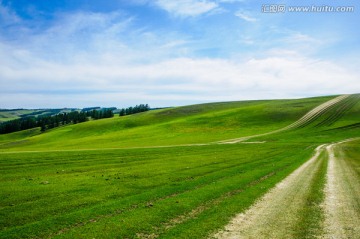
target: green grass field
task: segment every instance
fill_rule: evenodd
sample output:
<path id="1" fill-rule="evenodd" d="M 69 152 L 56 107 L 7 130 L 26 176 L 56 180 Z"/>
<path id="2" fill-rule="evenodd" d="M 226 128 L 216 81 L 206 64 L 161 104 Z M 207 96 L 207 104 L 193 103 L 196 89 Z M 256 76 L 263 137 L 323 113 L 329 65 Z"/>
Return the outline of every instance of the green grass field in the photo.
<path id="1" fill-rule="evenodd" d="M 122 117 L 118 117 L 57 128 L 43 134 L 39 134 L 33 131 L 4 135 L 0 135 L 0 150 L 24 150 L 79 149 L 120 148 L 174 145 L 184 144 L 205 143 L 267 132 L 286 126 L 299 118 L 308 111 L 321 103 L 331 99 L 331 97 L 314 98 L 297 100 L 256 101 L 221 103 L 205 104 L 153 111 Z M 24 137 L 27 133 L 30 137 Z"/>
<path id="2" fill-rule="evenodd" d="M 318 145 L 360 136 L 360 102 L 357 94 L 327 110 L 304 126 L 286 131 L 250 139 L 256 143 L 218 144 L 212 142 L 273 131 L 291 124 L 313 108 L 335 97 L 334 96 L 292 100 L 251 101 L 206 104 L 151 111 L 139 114 L 89 122 L 57 128 L 43 133 L 36 129 L 0 136 L 0 238 L 207 238 L 227 224 L 234 215 L 245 210 L 276 184 L 309 159 Z M 315 205 L 321 204 L 326 165 L 325 160 L 318 174 L 307 203 L 314 206 L 302 212 L 298 238 L 307 238 L 312 233 L 302 230 L 310 225 L 317 227 L 322 214 Z M 358 171 L 359 165 L 359 140 L 347 144 L 346 156 Z"/>

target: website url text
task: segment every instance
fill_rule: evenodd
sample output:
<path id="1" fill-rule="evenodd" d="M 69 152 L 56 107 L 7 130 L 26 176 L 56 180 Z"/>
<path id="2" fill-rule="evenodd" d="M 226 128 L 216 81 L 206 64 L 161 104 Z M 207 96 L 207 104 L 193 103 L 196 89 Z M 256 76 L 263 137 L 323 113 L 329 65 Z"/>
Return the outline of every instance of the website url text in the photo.
<path id="1" fill-rule="evenodd" d="M 267 5 L 262 5 L 262 9 L 261 9 L 263 13 L 283 13 L 287 12 L 302 13 L 350 13 L 355 11 L 355 7 L 353 6 L 330 6 L 326 5 L 316 6 L 315 5 L 309 6 L 289 6 L 282 4 L 265 4 Z"/>

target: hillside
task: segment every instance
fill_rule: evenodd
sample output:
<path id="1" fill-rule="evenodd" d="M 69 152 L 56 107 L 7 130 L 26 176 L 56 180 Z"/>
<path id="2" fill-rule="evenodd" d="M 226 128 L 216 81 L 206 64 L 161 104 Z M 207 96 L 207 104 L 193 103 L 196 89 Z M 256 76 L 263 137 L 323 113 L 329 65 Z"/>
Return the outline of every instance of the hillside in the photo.
<path id="1" fill-rule="evenodd" d="M 359 225 L 360 211 L 358 207 L 360 187 L 360 143 L 360 95 L 345 95 L 302 99 L 213 103 L 158 110 L 122 117 L 118 117 L 65 126 L 40 133 L 39 128 L 0 136 L 0 199 L 0 238 L 170 238 L 282 238 L 358 238 L 360 234 Z"/>
<path id="2" fill-rule="evenodd" d="M 88 122 L 54 129 L 41 134 L 35 130 L 5 135 L 0 135 L 0 150 L 18 150 L 65 149 L 112 148 L 139 147 L 172 145 L 202 143 L 206 143 L 271 131 L 287 126 L 316 106 L 332 98 L 333 97 L 319 97 L 314 98 L 291 100 L 278 100 L 231 102 L 203 104 L 158 110 L 128 116 Z"/>

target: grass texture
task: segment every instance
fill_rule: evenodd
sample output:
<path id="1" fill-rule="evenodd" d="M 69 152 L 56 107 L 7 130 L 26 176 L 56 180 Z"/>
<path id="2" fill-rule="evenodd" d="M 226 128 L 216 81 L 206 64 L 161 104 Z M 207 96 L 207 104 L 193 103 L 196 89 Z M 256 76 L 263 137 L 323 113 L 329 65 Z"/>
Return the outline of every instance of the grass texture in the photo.
<path id="1" fill-rule="evenodd" d="M 200 144 L 272 131 L 289 125 L 313 108 L 334 97 L 324 97 L 290 100 L 254 101 L 204 104 L 152 111 L 130 116 L 94 121 L 59 128 L 43 133 L 36 130 L 24 131 L 0 136 L 0 238 L 205 238 L 222 228 L 236 214 L 245 210 L 280 181 L 309 159 L 318 145 L 360 136 L 360 130 L 358 116 L 360 112 L 359 96 L 355 95 L 331 108 L 305 126 L 275 134 L 252 139 L 255 143 L 188 145 Z M 303 219 L 299 227 L 308 228 L 298 238 L 311 236 L 311 227 L 318 228 L 318 222 L 322 217 L 318 207 L 323 199 L 322 193 L 327 162 L 324 158 L 307 199 L 310 207 L 301 213 Z M 359 144 L 351 143 L 346 154 L 352 164 L 358 165 Z"/>

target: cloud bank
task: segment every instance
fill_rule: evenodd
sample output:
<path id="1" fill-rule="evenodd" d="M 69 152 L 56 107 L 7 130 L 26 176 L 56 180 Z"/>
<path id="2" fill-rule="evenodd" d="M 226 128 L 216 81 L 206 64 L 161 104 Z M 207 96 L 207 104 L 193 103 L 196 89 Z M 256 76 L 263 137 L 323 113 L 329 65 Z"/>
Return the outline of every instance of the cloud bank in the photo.
<path id="1" fill-rule="evenodd" d="M 289 98 L 344 93 L 356 93 L 359 79 L 359 73 L 333 61 L 313 57 L 287 47 L 296 45 L 298 49 L 303 49 L 301 45 L 318 44 L 316 40 L 304 34 L 292 33 L 283 38 L 284 47 L 273 47 L 255 56 L 213 57 L 197 56 L 188 37 L 175 32 L 166 34 L 146 28 L 133 27 L 133 23 L 136 19 L 119 11 L 108 13 L 79 12 L 67 13 L 59 13 L 47 27 L 40 31 L 32 29 L 30 25 L 5 7 L 1 7 L 2 23 L 11 26 L 9 30 L 19 32 L 17 39 L 12 40 L 10 35 L 3 34 L 0 38 L 0 107 L 14 108 L 25 107 L 31 108 L 46 107 L 83 107 L 96 105 L 121 107 L 141 103 L 148 103 L 154 107 L 216 101 L 224 101 L 250 99 Z M 178 15 L 195 16 L 215 9 L 218 4 L 206 1 L 186 1 L 180 2 L 160 0 L 156 3 L 166 10 Z M 243 14 L 243 20 L 253 22 L 252 18 L 245 19 Z"/>

